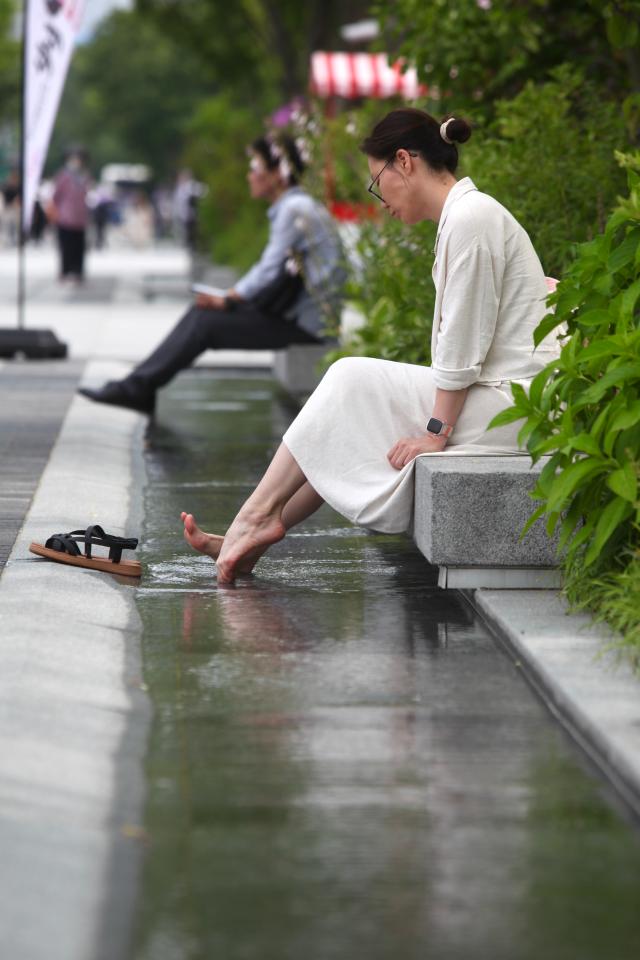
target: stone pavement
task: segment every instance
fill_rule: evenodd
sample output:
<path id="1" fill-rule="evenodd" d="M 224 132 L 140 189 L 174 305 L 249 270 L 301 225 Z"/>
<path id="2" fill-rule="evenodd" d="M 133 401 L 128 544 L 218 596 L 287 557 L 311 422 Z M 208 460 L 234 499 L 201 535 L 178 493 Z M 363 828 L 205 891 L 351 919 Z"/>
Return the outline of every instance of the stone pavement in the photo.
<path id="1" fill-rule="evenodd" d="M 76 388 L 83 366 L 78 360 L 66 363 L 10 364 L 0 365 L 0 506 L 0 571 L 4 565 L 19 531 Z"/>
<path id="2" fill-rule="evenodd" d="M 89 252 L 86 285 L 78 288 L 61 285 L 55 281 L 57 266 L 55 249 L 47 245 L 35 248 L 27 247 L 26 268 L 27 303 L 25 314 L 25 327 L 51 329 L 68 345 L 70 358 L 99 358 L 133 363 L 143 358 L 174 325 L 191 301 L 189 261 L 184 251 L 171 246 L 139 250 L 120 248 Z M 0 300 L 2 304 L 3 326 L 14 327 L 17 322 L 17 310 L 15 305 L 17 258 L 15 250 L 0 250 Z M 198 365 L 249 366 L 272 365 L 272 353 L 267 351 L 206 351 L 199 360 Z M 229 269 L 217 268 L 206 281 L 222 286 L 232 283 L 235 275 Z M 155 291 L 152 300 L 148 296 L 148 290 Z"/>

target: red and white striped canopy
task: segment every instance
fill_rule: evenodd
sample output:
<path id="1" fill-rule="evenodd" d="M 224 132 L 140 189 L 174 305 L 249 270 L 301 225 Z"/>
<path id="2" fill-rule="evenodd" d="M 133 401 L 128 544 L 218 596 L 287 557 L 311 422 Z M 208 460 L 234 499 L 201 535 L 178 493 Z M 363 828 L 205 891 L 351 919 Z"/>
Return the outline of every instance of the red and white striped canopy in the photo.
<path id="1" fill-rule="evenodd" d="M 371 53 L 327 52 L 315 51 L 311 57 L 311 92 L 319 97 L 326 98 L 334 95 L 349 99 L 361 97 L 383 98 L 393 96 L 401 96 L 411 100 L 425 94 L 426 88 L 418 82 L 416 69 L 412 67 L 403 72 L 401 60 L 390 66 L 386 53 Z"/>

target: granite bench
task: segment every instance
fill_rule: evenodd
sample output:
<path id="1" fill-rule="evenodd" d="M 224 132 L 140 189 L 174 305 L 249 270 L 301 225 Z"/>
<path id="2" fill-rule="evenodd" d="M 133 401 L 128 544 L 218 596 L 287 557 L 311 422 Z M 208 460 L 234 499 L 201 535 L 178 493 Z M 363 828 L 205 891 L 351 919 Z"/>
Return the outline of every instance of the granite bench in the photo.
<path id="1" fill-rule="evenodd" d="M 274 352 L 273 371 L 275 378 L 282 388 L 298 401 L 303 401 L 312 393 L 324 374 L 323 359 L 329 351 L 336 348 L 337 342 L 323 344 L 295 345 Z M 352 304 L 346 304 L 342 312 L 340 327 L 340 342 L 344 343 L 349 337 L 364 321 L 364 315 Z"/>
<path id="2" fill-rule="evenodd" d="M 324 371 L 320 365 L 326 353 L 330 350 L 332 346 L 321 344 L 311 344 L 307 345 L 292 345 L 284 349 L 275 351 L 273 362 L 273 373 L 276 380 L 293 398 L 299 401 L 305 400 L 313 391 L 322 377 Z"/>
<path id="3" fill-rule="evenodd" d="M 475 456 L 443 454 L 417 458 L 415 476 L 414 541 L 429 563 L 439 567 L 439 586 L 447 588 L 557 588 L 561 583 L 556 554 L 557 538 L 548 538 L 544 519 L 538 520 L 524 538 L 519 538 L 523 527 L 536 506 L 529 495 L 547 458 L 533 466 L 528 456 Z"/>

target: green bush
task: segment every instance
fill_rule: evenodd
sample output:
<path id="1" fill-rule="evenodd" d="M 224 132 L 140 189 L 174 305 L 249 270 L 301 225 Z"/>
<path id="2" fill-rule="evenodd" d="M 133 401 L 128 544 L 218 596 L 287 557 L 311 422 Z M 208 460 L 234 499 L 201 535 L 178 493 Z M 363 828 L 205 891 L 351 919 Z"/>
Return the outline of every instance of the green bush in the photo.
<path id="1" fill-rule="evenodd" d="M 515 405 L 493 420 L 495 426 L 525 418 L 519 437 L 535 461 L 550 454 L 533 494 L 541 502 L 527 524 L 546 514 L 549 533 L 560 526 L 560 546 L 570 594 L 576 602 L 597 603 L 594 584 L 610 584 L 603 596 L 611 595 L 611 577 L 629 576 L 632 561 L 637 569 L 640 540 L 640 502 L 637 491 L 640 474 L 640 153 L 617 156 L 628 174 L 629 197 L 619 203 L 602 234 L 579 248 L 577 257 L 549 302 L 555 309 L 542 322 L 535 334 L 536 343 L 560 327 L 561 356 L 542 370 L 533 381 L 528 393 L 519 385 L 512 386 Z"/>
<path id="2" fill-rule="evenodd" d="M 247 146 L 261 134 L 262 123 L 251 110 L 237 105 L 229 96 L 221 94 L 201 102 L 188 127 L 188 143 L 184 161 L 193 171 L 197 179 L 206 184 L 208 191 L 198 207 L 198 220 L 201 243 L 216 263 L 233 266 L 242 272 L 258 259 L 266 241 L 268 230 L 265 204 L 250 198 L 247 181 Z"/>
<path id="3" fill-rule="evenodd" d="M 357 251 L 360 266 L 349 287 L 350 299 L 366 318 L 363 325 L 343 348 L 330 354 L 329 361 L 344 355 L 362 355 L 403 362 L 429 364 L 431 360 L 430 341 L 435 295 L 431 271 L 436 230 L 435 224 L 423 223 L 408 230 L 395 220 L 383 222 L 367 222 L 361 228 Z"/>
<path id="4" fill-rule="evenodd" d="M 564 66 L 553 71 L 548 82 L 536 85 L 530 82 L 513 100 L 497 102 L 495 120 L 487 130 L 479 130 L 463 150 L 464 168 L 482 189 L 504 204 L 529 233 L 547 274 L 560 277 L 571 261 L 573 245 L 590 239 L 603 230 L 607 215 L 625 185 L 624 173 L 614 163 L 614 151 L 626 146 L 626 131 L 619 105 L 604 99 L 600 90 L 585 80 L 580 71 Z"/>

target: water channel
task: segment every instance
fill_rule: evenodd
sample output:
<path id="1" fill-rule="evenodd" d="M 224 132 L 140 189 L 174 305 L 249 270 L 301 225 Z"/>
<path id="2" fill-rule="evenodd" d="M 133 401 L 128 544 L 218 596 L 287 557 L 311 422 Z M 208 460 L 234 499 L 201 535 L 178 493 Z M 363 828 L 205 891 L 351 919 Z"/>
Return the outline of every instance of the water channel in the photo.
<path id="1" fill-rule="evenodd" d="M 217 589 L 211 561 L 192 553 L 181 540 L 179 512 L 192 511 L 206 529 L 222 532 L 262 472 L 290 417 L 266 374 L 184 374 L 164 393 L 147 452 L 145 571 L 138 598 L 144 629 L 145 680 L 155 709 L 148 754 L 147 851 L 133 952 L 134 960 L 477 960 L 635 960 L 640 950 L 640 845 L 638 832 L 614 796 L 531 692 L 512 658 L 499 647 L 460 595 L 438 591 L 432 572 L 407 538 L 376 535 L 353 527 L 326 507 L 266 555 L 253 578 Z"/>

